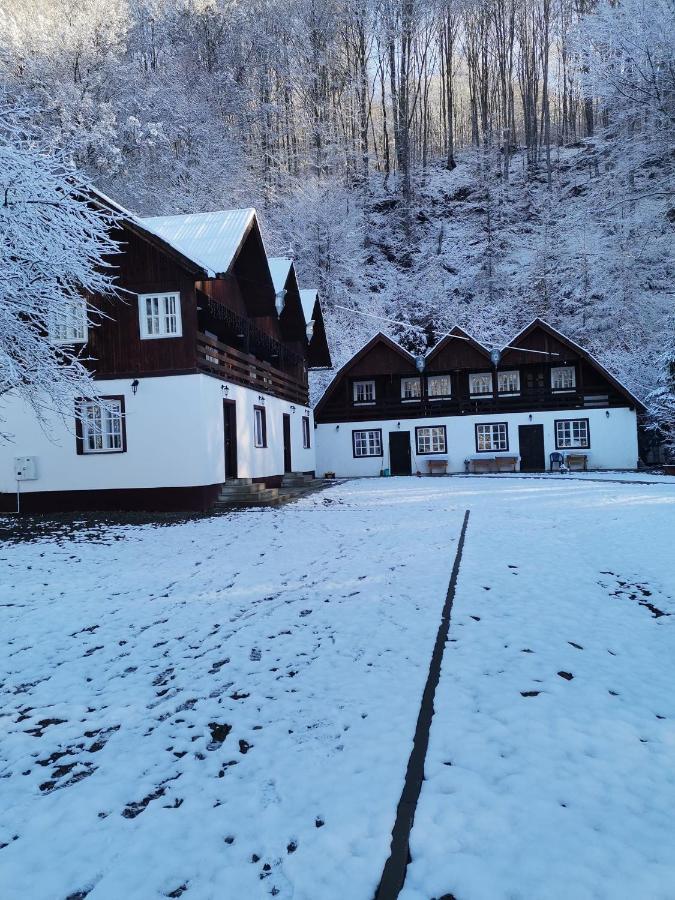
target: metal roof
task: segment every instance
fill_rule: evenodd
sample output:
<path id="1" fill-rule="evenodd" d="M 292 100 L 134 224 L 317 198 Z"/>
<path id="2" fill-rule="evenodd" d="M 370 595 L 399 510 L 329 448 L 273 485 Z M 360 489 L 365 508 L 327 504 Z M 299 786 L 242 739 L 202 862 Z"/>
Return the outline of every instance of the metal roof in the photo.
<path id="1" fill-rule="evenodd" d="M 144 228 L 159 237 L 176 250 L 202 267 L 207 273 L 208 277 L 215 277 L 229 270 L 256 215 L 254 208 L 236 210 L 227 210 L 203 213 L 167 216 L 146 217 L 137 219 Z"/>

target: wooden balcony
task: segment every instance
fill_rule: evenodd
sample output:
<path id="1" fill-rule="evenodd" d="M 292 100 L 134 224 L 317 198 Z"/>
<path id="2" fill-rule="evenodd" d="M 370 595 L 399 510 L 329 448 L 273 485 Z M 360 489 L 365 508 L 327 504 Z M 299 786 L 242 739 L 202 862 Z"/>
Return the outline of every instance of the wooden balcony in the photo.
<path id="1" fill-rule="evenodd" d="M 349 401 L 341 403 L 335 398 L 321 413 L 320 420 L 326 422 L 362 421 L 443 417 L 464 415 L 503 414 L 518 412 L 589 410 L 593 408 L 626 406 L 626 400 L 617 393 L 563 392 L 553 392 L 546 389 L 526 392 L 513 396 L 488 396 L 480 398 L 445 398 L 431 399 L 424 397 L 417 401 L 403 401 L 397 398 L 381 398 L 372 403 L 357 404 Z"/>
<path id="2" fill-rule="evenodd" d="M 306 380 L 297 379 L 250 354 L 243 352 L 198 332 L 197 341 L 197 366 L 201 371 L 232 383 L 239 384 L 265 394 L 271 395 L 307 407 L 309 400 Z"/>

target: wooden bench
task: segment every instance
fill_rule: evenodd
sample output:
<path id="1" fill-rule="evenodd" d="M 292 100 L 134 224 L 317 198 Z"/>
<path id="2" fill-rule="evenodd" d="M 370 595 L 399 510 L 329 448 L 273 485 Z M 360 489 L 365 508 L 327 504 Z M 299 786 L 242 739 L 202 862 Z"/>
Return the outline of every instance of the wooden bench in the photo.
<path id="1" fill-rule="evenodd" d="M 565 464 L 570 471 L 586 471 L 588 467 L 588 454 L 581 453 L 568 452 L 564 454 L 565 460 Z"/>
<path id="2" fill-rule="evenodd" d="M 444 459 L 428 459 L 428 465 L 429 475 L 437 474 L 442 475 L 447 474 L 448 461 Z"/>
<path id="3" fill-rule="evenodd" d="M 487 455 L 479 458 L 472 458 L 465 460 L 465 467 L 467 472 L 472 472 L 475 474 L 484 473 L 515 472 L 518 461 L 518 456 L 493 456 Z"/>

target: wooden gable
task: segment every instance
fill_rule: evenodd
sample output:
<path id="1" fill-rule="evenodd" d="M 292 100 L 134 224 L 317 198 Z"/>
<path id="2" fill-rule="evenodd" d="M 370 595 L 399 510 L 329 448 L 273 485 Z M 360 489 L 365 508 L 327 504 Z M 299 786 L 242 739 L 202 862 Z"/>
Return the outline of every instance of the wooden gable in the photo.
<path id="1" fill-rule="evenodd" d="M 436 372 L 446 372 L 491 367 L 489 351 L 461 328 L 455 326 L 448 335 L 442 338 L 426 356 L 426 372 L 432 374 Z"/>

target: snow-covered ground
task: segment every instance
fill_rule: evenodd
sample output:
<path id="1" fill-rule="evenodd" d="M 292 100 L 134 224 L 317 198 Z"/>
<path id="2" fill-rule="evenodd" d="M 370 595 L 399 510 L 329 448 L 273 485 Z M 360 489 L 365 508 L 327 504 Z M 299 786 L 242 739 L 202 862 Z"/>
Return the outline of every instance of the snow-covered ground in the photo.
<path id="1" fill-rule="evenodd" d="M 50 537 L 0 544 L 0 896 L 5 900 L 105 900 L 291 898 L 298 900 L 370 900 L 381 875 L 464 511 L 471 511 L 432 728 L 426 773 L 411 839 L 412 860 L 402 896 L 409 900 L 453 895 L 458 899 L 675 898 L 675 614 L 675 483 L 622 483 L 553 476 L 546 479 L 473 478 L 368 480 L 343 484 L 279 510 L 250 510 L 178 524 L 57 528 Z"/>

